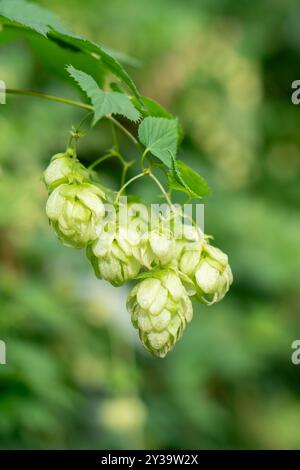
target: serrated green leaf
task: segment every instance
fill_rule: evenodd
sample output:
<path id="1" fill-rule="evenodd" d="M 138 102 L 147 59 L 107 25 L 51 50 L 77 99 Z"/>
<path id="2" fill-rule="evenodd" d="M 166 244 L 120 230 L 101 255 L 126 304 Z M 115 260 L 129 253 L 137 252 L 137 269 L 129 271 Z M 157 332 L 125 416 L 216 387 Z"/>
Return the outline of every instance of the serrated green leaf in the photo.
<path id="1" fill-rule="evenodd" d="M 131 100 L 135 106 L 145 118 L 150 116 L 155 117 L 163 117 L 167 119 L 177 119 L 175 116 L 154 100 L 148 97 L 144 96 L 140 96 L 139 101 L 134 95 Z M 184 136 L 183 129 L 181 125 L 178 120 L 177 120 L 178 140 L 178 148 Z"/>
<path id="2" fill-rule="evenodd" d="M 144 144 L 146 148 L 146 152 L 150 152 L 165 164 L 168 168 L 172 168 L 172 159 L 171 155 L 176 155 L 177 150 L 178 136 L 177 119 L 170 119 L 155 117 L 146 117 L 139 126 L 139 138 L 142 144 Z"/>
<path id="3" fill-rule="evenodd" d="M 17 23 L 35 31 L 43 36 L 47 36 L 51 28 L 57 31 L 57 32 L 68 33 L 68 31 L 63 25 L 57 16 L 51 12 L 36 4 L 22 0 L 0 0 L 0 16 L 1 16 L 12 22 Z"/>
<path id="4" fill-rule="evenodd" d="M 103 50 L 110 55 L 123 64 L 133 67 L 137 68 L 141 66 L 141 62 L 137 59 L 134 57 L 128 55 L 128 54 L 118 51 L 116 51 L 113 49 L 105 47 L 102 47 Z"/>
<path id="5" fill-rule="evenodd" d="M 21 34 L 21 32 L 17 30 L 9 29 L 2 27 L 4 26 L 0 24 L 0 44 L 4 44 L 8 42 L 13 41 L 18 38 Z"/>
<path id="6" fill-rule="evenodd" d="M 100 58 L 102 63 L 116 76 L 122 80 L 130 89 L 135 95 L 139 99 L 140 95 L 133 81 L 123 67 L 115 58 L 104 51 L 101 47 L 94 43 L 79 36 L 68 34 L 59 34 L 58 37 L 65 39 L 68 43 L 73 45 L 84 51 L 89 53 L 96 57 Z"/>
<path id="7" fill-rule="evenodd" d="M 69 47 L 64 47 L 39 35 L 32 33 L 32 31 L 28 31 L 26 37 L 28 40 L 42 67 L 51 72 L 51 74 L 56 74 L 61 79 L 67 81 L 75 87 L 78 86 L 70 76 L 66 74 L 65 67 L 66 63 L 71 63 L 75 68 L 83 71 L 93 76 L 93 77 L 101 88 L 105 82 L 106 70 L 104 66 L 102 66 L 100 61 L 95 65 L 95 60 L 90 55 L 86 54 L 81 51 L 73 50 Z"/>
<path id="8" fill-rule="evenodd" d="M 201 198 L 209 193 L 209 188 L 204 178 L 191 168 L 182 161 L 172 158 L 172 169 L 169 173 L 169 188 L 186 193 L 191 198 Z"/>
<path id="9" fill-rule="evenodd" d="M 162 117 L 168 119 L 176 119 L 176 118 L 173 114 L 169 112 L 162 106 L 154 100 L 145 96 L 141 96 L 139 101 L 134 97 L 131 99 L 133 103 L 144 117 L 150 117 L 148 116 L 157 117 Z"/>
<path id="10" fill-rule="evenodd" d="M 139 119 L 140 115 L 136 108 L 132 104 L 128 96 L 122 93 L 114 92 L 105 92 L 100 89 L 93 77 L 80 70 L 75 69 L 72 65 L 68 65 L 67 70 L 71 77 L 77 82 L 80 87 L 87 95 L 90 99 L 94 108 L 94 113 L 93 126 L 103 117 L 110 114 L 119 114 L 133 121 L 137 121 Z"/>
<path id="11" fill-rule="evenodd" d="M 72 33 L 62 24 L 56 15 L 42 7 L 33 3 L 22 0 L 0 0 L 0 18 L 2 23 L 23 28 L 30 29 L 41 35 L 58 43 L 60 41 L 70 45 L 84 52 L 89 54 L 95 59 L 100 59 L 103 65 L 111 72 L 126 84 L 138 99 L 140 95 L 132 79 L 117 59 L 102 48 L 96 44 L 86 39 Z"/>

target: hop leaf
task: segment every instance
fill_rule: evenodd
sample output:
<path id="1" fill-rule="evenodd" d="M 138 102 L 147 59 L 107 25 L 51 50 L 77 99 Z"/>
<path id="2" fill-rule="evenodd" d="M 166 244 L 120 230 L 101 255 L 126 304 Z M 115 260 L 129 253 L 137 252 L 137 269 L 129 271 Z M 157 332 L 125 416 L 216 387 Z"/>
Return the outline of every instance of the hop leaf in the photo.
<path id="1" fill-rule="evenodd" d="M 196 198 L 200 199 L 206 195 L 210 192 L 209 188 L 206 182 L 203 177 L 183 162 L 184 161 L 177 160 L 172 156 L 172 169 L 169 173 L 168 177 L 169 183 L 169 188 L 186 193 L 191 199 Z"/>
<path id="2" fill-rule="evenodd" d="M 89 75 L 82 71 L 76 69 L 71 65 L 67 67 L 68 73 L 73 77 L 80 87 L 87 95 L 90 99 L 94 107 L 94 115 L 93 126 L 104 116 L 110 114 L 118 114 L 122 115 L 130 120 L 135 121 L 139 119 L 140 115 L 139 111 L 134 107 L 127 95 L 117 92 L 105 92 L 101 90 L 94 79 Z"/>
<path id="3" fill-rule="evenodd" d="M 38 34 L 51 40 L 55 40 L 56 43 L 69 46 L 85 53 L 97 60 L 101 59 L 101 64 L 108 70 L 125 83 L 139 100 L 140 95 L 133 81 L 126 71 L 117 59 L 106 50 L 98 45 L 69 31 L 53 13 L 42 7 L 33 3 L 22 0 L 0 0 L 0 17 L 4 18 L 6 23 L 11 24 L 15 27 L 21 25 L 22 27 L 29 28 Z"/>
<path id="4" fill-rule="evenodd" d="M 24 0 L 1 0 L 0 5 L 0 15 L 13 22 L 16 22 L 29 28 L 46 37 L 52 28 L 60 32 L 68 33 L 68 30 L 65 28 L 56 15 L 40 6 Z"/>
<path id="5" fill-rule="evenodd" d="M 171 155 L 176 155 L 178 142 L 178 124 L 177 119 L 170 119 L 158 117 L 146 117 L 139 126 L 139 140 L 146 146 L 146 151 L 151 153 L 162 161 L 168 168 L 172 168 L 172 160 Z"/>

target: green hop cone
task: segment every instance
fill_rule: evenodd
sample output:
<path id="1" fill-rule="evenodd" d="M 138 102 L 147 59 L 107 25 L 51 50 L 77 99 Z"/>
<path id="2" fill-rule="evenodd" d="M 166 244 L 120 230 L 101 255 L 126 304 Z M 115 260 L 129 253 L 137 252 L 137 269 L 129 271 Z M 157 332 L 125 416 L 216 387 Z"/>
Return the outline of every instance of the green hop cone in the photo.
<path id="1" fill-rule="evenodd" d="M 141 269 L 141 264 L 133 255 L 133 249 L 139 243 L 140 237 L 138 232 L 133 228 L 120 226 L 114 222 L 106 225 L 96 241 L 87 247 L 87 255 L 91 262 L 97 277 L 108 281 L 115 286 L 119 286 L 123 284 L 127 281 L 136 277 Z"/>
<path id="2" fill-rule="evenodd" d="M 65 153 L 58 153 L 52 157 L 50 163 L 46 169 L 43 174 L 43 179 L 47 188 L 49 192 L 52 192 L 55 188 L 61 184 L 67 183 L 71 183 L 76 182 L 81 183 L 89 180 L 89 174 L 88 170 L 84 167 L 74 155 L 72 150 L 69 150 Z"/>
<path id="3" fill-rule="evenodd" d="M 228 261 L 228 256 L 219 249 L 214 247 L 209 244 L 208 239 L 200 229 L 192 226 L 186 225 L 183 230 L 183 235 L 181 239 L 177 240 L 177 267 L 182 274 L 189 278 L 195 288 L 193 293 L 193 289 L 190 289 L 191 295 L 197 294 L 198 298 L 203 302 L 208 304 L 212 304 L 221 300 L 228 291 L 233 280 L 232 273 Z"/>
<path id="4" fill-rule="evenodd" d="M 197 226 L 197 228 L 190 225 L 185 225 L 185 223 L 182 227 L 182 236 L 176 240 L 176 248 L 177 250 L 176 257 L 179 270 L 191 278 L 193 276 L 198 265 L 200 261 L 203 247 L 205 239 L 204 233 Z"/>
<path id="5" fill-rule="evenodd" d="M 200 290 L 200 297 L 205 303 L 212 304 L 221 300 L 228 291 L 233 281 L 232 271 L 228 262 L 228 256 L 219 249 L 210 245 L 206 242 L 202 251 L 201 259 L 195 271 L 195 282 Z"/>
<path id="6" fill-rule="evenodd" d="M 169 269 L 155 274 L 151 277 L 145 279 L 136 285 L 129 295 L 127 302 L 127 307 L 132 319 L 133 326 L 138 329 L 140 338 L 145 347 L 154 355 L 160 357 L 164 357 L 173 347 L 180 338 L 187 323 L 191 321 L 193 314 L 192 304 L 180 279 L 174 271 Z"/>
<path id="7" fill-rule="evenodd" d="M 46 207 L 46 213 L 59 239 L 67 246 L 78 248 L 83 248 L 89 243 L 95 240 L 102 229 L 103 222 L 103 218 L 105 214 L 105 209 L 103 201 L 105 197 L 104 192 L 94 184 L 88 183 L 63 184 L 57 187 L 49 196 Z"/>
<path id="8" fill-rule="evenodd" d="M 142 265 L 149 269 L 156 265 L 160 264 L 164 265 L 169 263 L 173 259 L 175 255 L 175 240 L 171 232 L 166 229 L 158 228 L 145 233 L 143 235 L 139 244 L 134 248 L 133 253 Z"/>

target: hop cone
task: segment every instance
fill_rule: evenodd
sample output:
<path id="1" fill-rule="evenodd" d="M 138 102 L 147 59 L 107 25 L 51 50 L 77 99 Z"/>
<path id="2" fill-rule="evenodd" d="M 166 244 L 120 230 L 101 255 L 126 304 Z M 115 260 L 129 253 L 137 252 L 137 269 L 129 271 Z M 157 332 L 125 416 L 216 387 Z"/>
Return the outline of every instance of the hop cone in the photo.
<path id="1" fill-rule="evenodd" d="M 55 188 L 61 184 L 66 183 L 70 183 L 77 182 L 81 183 L 89 180 L 89 173 L 87 169 L 83 166 L 73 154 L 70 149 L 67 153 L 60 153 L 53 156 L 50 163 L 44 172 L 43 179 L 47 188 L 49 192 L 52 192 Z"/>
<path id="2" fill-rule="evenodd" d="M 49 196 L 46 207 L 46 212 L 51 224 L 59 237 L 66 246 L 71 246 L 77 248 L 83 248 L 90 242 L 95 240 L 102 228 L 102 224 L 105 211 L 103 202 L 104 192 L 95 185 L 90 183 L 85 183 L 79 184 L 75 183 L 73 184 L 63 184 L 57 187 Z"/>
<path id="3" fill-rule="evenodd" d="M 176 241 L 176 247 L 177 251 L 176 256 L 179 270 L 191 278 L 193 276 L 198 265 L 200 261 L 205 238 L 203 232 L 198 228 L 196 228 L 190 225 L 183 225 L 182 230 L 182 237 Z"/>
<path id="4" fill-rule="evenodd" d="M 138 232 L 132 228 L 120 226 L 117 224 L 106 225 L 106 226 L 94 243 L 87 248 L 87 255 L 91 262 L 97 277 L 104 279 L 116 286 L 120 286 L 130 279 L 136 277 L 141 268 L 141 264 L 133 255 L 133 249 L 139 242 L 140 238 Z"/>
<path id="5" fill-rule="evenodd" d="M 156 265 L 161 264 L 166 264 L 170 262 L 174 257 L 175 253 L 175 241 L 173 237 L 171 232 L 165 229 L 155 229 L 148 232 L 144 233 L 138 246 L 135 247 L 133 252 L 135 257 L 138 259 L 141 264 L 149 269 Z"/>
<path id="6" fill-rule="evenodd" d="M 233 281 L 232 271 L 228 262 L 228 256 L 219 249 L 206 243 L 203 248 L 201 259 L 195 271 L 195 281 L 202 294 L 202 300 L 210 304 L 220 301 L 228 291 Z"/>
<path id="7" fill-rule="evenodd" d="M 131 315 L 133 326 L 138 329 L 141 341 L 148 350 L 153 354 L 159 357 L 164 357 L 173 347 L 180 338 L 187 323 L 191 321 L 193 313 L 192 304 L 177 274 L 171 270 L 167 270 L 159 273 L 154 277 L 147 278 L 137 284 L 129 295 L 127 303 L 127 308 Z"/>

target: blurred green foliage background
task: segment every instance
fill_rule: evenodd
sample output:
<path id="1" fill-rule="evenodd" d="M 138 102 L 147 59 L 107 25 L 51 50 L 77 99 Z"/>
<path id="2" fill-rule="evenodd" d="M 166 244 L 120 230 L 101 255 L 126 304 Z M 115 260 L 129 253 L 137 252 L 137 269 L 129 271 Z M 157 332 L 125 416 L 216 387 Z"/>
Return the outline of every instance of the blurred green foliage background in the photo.
<path id="1" fill-rule="evenodd" d="M 49 227 L 45 214 L 46 192 L 41 181 L 41 173 L 52 155 L 65 148 L 71 126 L 81 120 L 82 112 L 63 105 L 25 97 L 8 97 L 6 105 L 0 107 L 0 338 L 7 343 L 7 365 L 0 367 L 0 448 L 67 449 L 106 449 L 151 448 L 157 449 L 300 448 L 300 368 L 291 363 L 291 343 L 300 336 L 299 308 L 300 269 L 300 157 L 299 108 L 291 103 L 291 82 L 300 78 L 300 6 L 297 0 L 262 0 L 253 2 L 228 0 L 112 0 L 108 1 L 40 0 L 41 4 L 58 13 L 73 30 L 111 48 L 139 59 L 139 66 L 127 66 L 142 93 L 156 99 L 179 117 L 185 131 L 181 157 L 205 176 L 213 192 L 205 201 L 205 229 L 229 255 L 234 275 L 234 285 L 224 301 L 210 308 L 195 305 L 194 319 L 177 346 L 164 360 L 155 359 L 142 349 L 125 308 L 128 286 L 117 290 L 95 279 L 83 253 L 62 247 Z M 62 78 L 48 71 L 61 58 L 55 46 L 45 54 L 42 44 L 31 47 L 22 39 L 0 45 L 0 77 L 11 88 L 30 88 L 67 97 L 80 97 Z M 79 156 L 84 163 L 95 160 L 110 144 L 109 127 L 103 122 L 79 143 Z M 107 184 L 118 185 L 118 168 L 112 160 L 102 167 L 102 178 Z M 143 183 L 132 188 L 149 201 L 157 196 L 156 187 Z M 128 158 L 133 150 L 129 142 L 121 141 Z"/>

